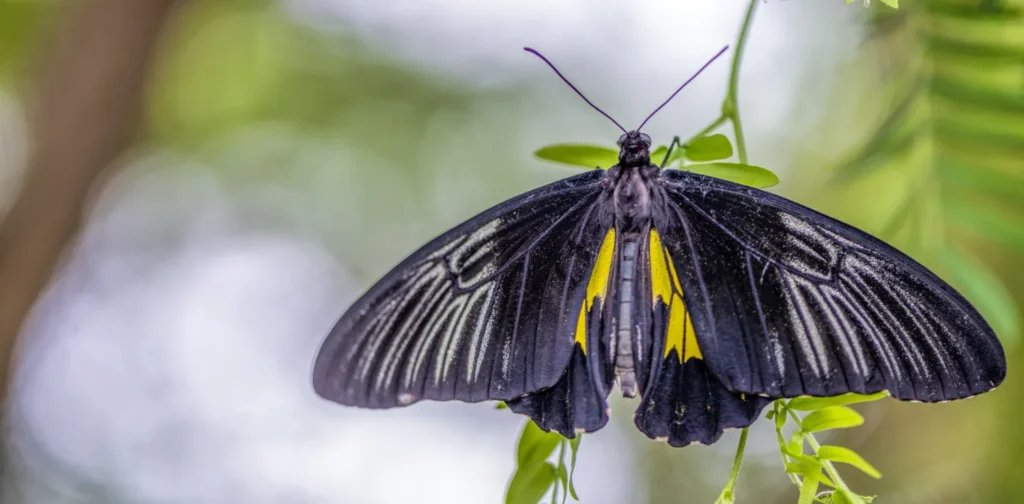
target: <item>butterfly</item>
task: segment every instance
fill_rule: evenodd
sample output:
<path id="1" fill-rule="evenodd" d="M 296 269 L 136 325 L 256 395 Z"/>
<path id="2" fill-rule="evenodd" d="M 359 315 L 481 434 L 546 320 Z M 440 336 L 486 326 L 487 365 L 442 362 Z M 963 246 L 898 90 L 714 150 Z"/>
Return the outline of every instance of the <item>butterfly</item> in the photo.
<path id="1" fill-rule="evenodd" d="M 938 402 L 969 397 L 991 390 L 1003 381 L 1006 371 L 1004 351 L 991 328 L 967 300 L 924 266 L 873 236 L 778 195 L 708 176 L 659 166 L 650 160 L 651 138 L 639 129 L 627 131 L 569 84 L 571 88 L 621 129 L 618 164 L 566 178 L 505 201 L 430 241 L 390 271 L 344 313 L 322 345 L 313 368 L 313 387 L 321 397 L 346 405 L 368 408 L 400 408 L 422 400 L 505 401 L 512 411 L 529 416 L 539 427 L 570 437 L 602 428 L 609 419 L 608 397 L 615 385 L 626 397 L 639 397 L 634 424 L 647 436 L 678 446 L 715 443 L 725 429 L 750 426 L 772 399 L 886 391 L 899 400 Z M 536 53 L 568 83 L 546 58 Z"/>

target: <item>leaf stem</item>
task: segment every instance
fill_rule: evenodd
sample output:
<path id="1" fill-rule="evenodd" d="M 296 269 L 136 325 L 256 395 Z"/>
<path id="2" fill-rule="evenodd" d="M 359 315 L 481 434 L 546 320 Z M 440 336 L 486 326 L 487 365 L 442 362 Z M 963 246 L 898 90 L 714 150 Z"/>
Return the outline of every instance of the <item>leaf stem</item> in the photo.
<path id="1" fill-rule="evenodd" d="M 732 503 L 734 496 L 734 489 L 741 466 L 749 429 L 745 427 L 741 432 L 731 472 L 726 484 L 717 502 L 725 502 Z"/>
<path id="2" fill-rule="evenodd" d="M 729 80 L 726 95 L 722 103 L 720 116 L 706 127 L 682 144 L 685 148 L 694 139 L 708 134 L 722 126 L 727 121 L 732 124 L 738 158 L 741 164 L 748 164 L 747 152 L 738 103 L 738 87 L 741 63 L 746 46 L 747 39 L 757 5 L 760 0 L 750 0 L 741 28 L 732 61 Z"/>
<path id="3" fill-rule="evenodd" d="M 779 452 L 783 462 L 784 469 L 789 462 L 789 458 L 785 452 L 786 441 L 783 434 L 781 425 L 776 422 L 776 428 L 777 440 L 779 448 Z M 774 413 L 773 421 L 780 415 L 785 415 L 785 406 L 782 399 L 774 401 L 773 406 L 775 414 Z M 787 471 L 787 474 L 796 487 L 800 487 L 802 482 L 798 476 Z"/>
<path id="4" fill-rule="evenodd" d="M 747 39 L 756 8 L 759 2 L 758 0 L 750 0 L 739 35 L 732 63 L 727 95 L 723 104 L 723 115 L 729 118 L 732 122 L 737 146 L 737 152 L 740 163 L 747 164 L 747 153 L 738 104 L 738 88 L 741 63 L 746 46 Z"/>
<path id="5" fill-rule="evenodd" d="M 712 132 L 722 126 L 729 118 L 723 115 L 707 126 L 699 132 L 691 137 L 685 142 L 682 145 L 684 148 L 690 144 L 695 139 L 706 135 Z"/>
<path id="6" fill-rule="evenodd" d="M 836 487 L 848 491 L 850 491 L 845 482 L 839 474 L 837 469 L 834 466 L 831 461 L 825 460 L 821 460 L 822 465 L 829 476 L 832 480 Z M 816 439 L 813 433 L 803 432 L 802 435 L 809 443 L 816 454 L 817 454 L 821 446 Z M 799 427 L 801 420 L 800 418 L 794 411 L 786 409 Z"/>

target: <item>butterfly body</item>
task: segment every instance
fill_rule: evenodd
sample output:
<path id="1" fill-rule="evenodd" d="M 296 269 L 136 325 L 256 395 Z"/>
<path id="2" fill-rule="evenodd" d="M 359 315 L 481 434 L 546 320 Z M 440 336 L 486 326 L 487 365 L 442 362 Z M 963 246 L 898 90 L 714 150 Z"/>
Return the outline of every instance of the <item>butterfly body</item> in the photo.
<path id="1" fill-rule="evenodd" d="M 421 400 L 506 401 L 513 411 L 530 416 L 540 427 L 569 436 L 601 428 L 608 420 L 607 398 L 615 383 L 626 397 L 640 396 L 634 419 L 640 431 L 676 446 L 715 442 L 726 428 L 749 426 L 772 398 L 887 391 L 898 399 L 934 402 L 967 397 L 995 388 L 1005 377 L 1005 356 L 991 329 L 967 301 L 923 266 L 872 236 L 771 193 L 680 170 L 664 170 L 650 162 L 650 137 L 634 130 L 620 137 L 619 164 L 607 170 L 593 170 L 523 194 L 486 211 L 428 243 L 388 273 L 344 314 L 320 349 L 312 380 L 319 395 L 343 404 L 373 408 L 404 406 Z"/>
<path id="2" fill-rule="evenodd" d="M 655 188 L 654 181 L 661 169 L 650 162 L 650 138 L 634 131 L 623 135 L 619 141 L 621 149 L 620 163 L 609 170 L 608 175 L 611 186 L 612 206 L 615 210 L 615 227 L 618 231 L 618 242 L 614 249 L 621 251 L 618 255 L 617 282 L 620 295 L 619 301 L 611 315 L 612 329 L 609 359 L 614 368 L 615 380 L 625 397 L 635 397 L 637 384 L 633 345 L 636 334 L 643 329 L 634 324 L 634 291 L 642 271 L 638 271 L 638 254 L 643 244 L 643 238 L 651 226 L 652 199 Z"/>

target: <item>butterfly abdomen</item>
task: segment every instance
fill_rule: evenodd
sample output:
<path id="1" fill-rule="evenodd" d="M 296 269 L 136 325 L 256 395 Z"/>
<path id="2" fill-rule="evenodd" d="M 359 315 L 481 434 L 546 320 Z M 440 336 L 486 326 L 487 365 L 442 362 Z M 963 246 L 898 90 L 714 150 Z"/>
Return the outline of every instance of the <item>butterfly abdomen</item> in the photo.
<path id="1" fill-rule="evenodd" d="M 636 365 L 639 356 L 634 353 L 639 321 L 636 316 L 637 285 L 639 281 L 638 262 L 641 246 L 649 228 L 652 210 L 652 181 L 660 169 L 650 163 L 645 154 L 636 165 L 625 164 L 614 167 L 608 175 L 614 180 L 613 196 L 615 215 L 615 222 L 620 234 L 617 275 L 614 286 L 617 293 L 617 305 L 610 315 L 613 319 L 610 348 L 615 380 L 624 397 L 635 397 L 637 393 L 637 382 Z M 637 148 L 644 153 L 643 144 Z"/>
<path id="2" fill-rule="evenodd" d="M 624 396 L 633 398 L 636 394 L 637 388 L 634 357 L 632 352 L 633 344 L 634 321 L 632 315 L 634 308 L 634 286 L 636 278 L 636 262 L 638 247 L 637 241 L 632 239 L 626 239 L 622 245 L 619 276 L 619 302 L 613 347 L 614 351 L 614 357 L 615 375 L 618 385 Z"/>

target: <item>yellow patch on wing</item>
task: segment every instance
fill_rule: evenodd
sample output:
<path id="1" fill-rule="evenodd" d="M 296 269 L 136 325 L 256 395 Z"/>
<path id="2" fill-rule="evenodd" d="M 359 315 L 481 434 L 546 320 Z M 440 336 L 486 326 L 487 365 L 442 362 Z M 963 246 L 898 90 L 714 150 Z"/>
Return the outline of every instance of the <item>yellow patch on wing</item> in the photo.
<path id="1" fill-rule="evenodd" d="M 582 351 L 586 354 L 586 344 L 587 314 L 591 311 L 591 307 L 600 302 L 602 307 L 607 294 L 609 280 L 614 256 L 615 240 L 615 228 L 609 228 L 601 245 L 588 282 L 586 296 L 583 301 L 577 323 L 574 341 L 580 345 Z"/>
<path id="2" fill-rule="evenodd" d="M 652 290 L 652 307 L 660 297 L 667 306 L 669 304 L 673 294 L 672 283 L 667 265 L 668 263 L 664 249 L 659 235 L 656 230 L 651 229 L 650 234 L 650 245 L 649 249 Z"/>
<path id="3" fill-rule="evenodd" d="M 651 229 L 649 253 L 652 290 L 652 309 L 656 306 L 659 299 L 667 307 L 669 317 L 666 334 L 664 357 L 668 357 L 674 349 L 681 363 L 693 358 L 702 359 L 702 354 L 697 341 L 694 329 L 682 297 L 682 290 L 674 264 L 662 243 L 660 236 L 656 230 Z"/>
<path id="4" fill-rule="evenodd" d="M 586 300 L 584 300 L 581 306 L 578 318 L 574 341 L 580 345 L 582 350 L 586 353 L 586 329 L 587 325 L 586 320 L 588 311 L 588 304 Z"/>
<path id="5" fill-rule="evenodd" d="M 587 300 L 592 302 L 594 298 L 599 297 L 603 300 L 605 298 L 608 288 L 608 282 L 612 265 L 615 242 L 615 232 L 614 228 L 610 228 L 606 234 L 599 251 L 587 288 Z"/>

